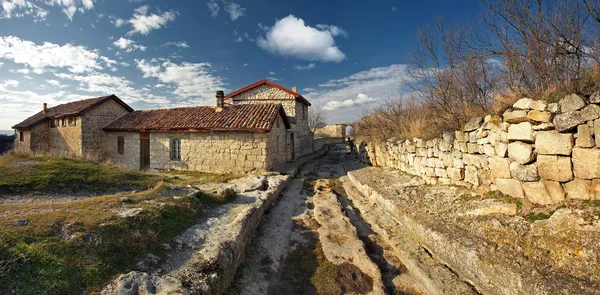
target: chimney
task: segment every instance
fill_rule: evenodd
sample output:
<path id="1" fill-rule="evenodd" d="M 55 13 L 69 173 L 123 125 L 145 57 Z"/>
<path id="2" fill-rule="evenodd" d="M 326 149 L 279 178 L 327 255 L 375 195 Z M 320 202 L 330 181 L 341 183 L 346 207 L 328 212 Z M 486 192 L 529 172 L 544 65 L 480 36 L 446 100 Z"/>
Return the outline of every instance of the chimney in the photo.
<path id="1" fill-rule="evenodd" d="M 47 103 L 43 103 L 43 113 L 44 115 L 47 111 Z"/>
<path id="2" fill-rule="evenodd" d="M 224 106 L 224 91 L 220 90 L 216 91 L 216 108 L 217 112 L 223 111 L 222 110 Z"/>
<path id="3" fill-rule="evenodd" d="M 292 90 L 294 93 L 297 93 L 297 89 L 295 85 L 294 87 L 293 85 Z"/>

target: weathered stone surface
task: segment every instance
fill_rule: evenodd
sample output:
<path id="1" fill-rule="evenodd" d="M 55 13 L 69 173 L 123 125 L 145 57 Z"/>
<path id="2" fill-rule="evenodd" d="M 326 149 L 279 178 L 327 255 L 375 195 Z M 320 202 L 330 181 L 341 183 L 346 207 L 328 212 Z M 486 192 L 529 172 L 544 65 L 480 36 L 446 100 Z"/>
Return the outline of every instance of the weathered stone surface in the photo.
<path id="1" fill-rule="evenodd" d="M 522 98 L 513 104 L 513 106 L 514 108 L 527 110 L 530 109 L 530 105 L 534 102 L 534 100 L 530 98 Z"/>
<path id="2" fill-rule="evenodd" d="M 509 160 L 506 158 L 493 157 L 489 159 L 490 178 L 494 179 L 499 178 L 510 178 L 511 176 L 509 166 Z"/>
<path id="3" fill-rule="evenodd" d="M 507 132 L 509 127 L 510 127 L 510 123 L 506 122 L 502 122 L 499 127 L 500 127 L 501 130 L 505 132 Z"/>
<path id="4" fill-rule="evenodd" d="M 485 157 L 480 155 L 466 154 L 464 154 L 462 159 L 465 165 L 472 165 L 478 168 L 482 168 L 483 166 L 483 162 L 485 161 Z"/>
<path id="5" fill-rule="evenodd" d="M 483 122 L 483 118 L 481 117 L 473 117 L 475 118 L 471 118 L 465 125 L 463 129 L 463 131 L 468 132 L 475 130 L 480 127 Z"/>
<path id="6" fill-rule="evenodd" d="M 597 147 L 600 147 L 600 119 L 596 120 L 595 120 L 593 124 L 594 128 L 594 133 L 595 143 Z"/>
<path id="7" fill-rule="evenodd" d="M 595 179 L 591 181 L 591 184 L 590 191 L 592 199 L 596 200 L 600 200 L 600 179 Z"/>
<path id="8" fill-rule="evenodd" d="M 559 203 L 565 200 L 565 193 L 560 183 L 555 181 L 543 180 L 542 180 L 549 195 L 552 200 L 553 203 Z"/>
<path id="9" fill-rule="evenodd" d="M 540 123 L 542 124 L 535 125 L 532 127 L 534 131 L 545 131 L 554 129 L 554 127 L 552 123 Z"/>
<path id="10" fill-rule="evenodd" d="M 13 225 L 18 226 L 25 226 L 29 224 L 29 220 L 27 219 L 18 219 L 13 221 Z"/>
<path id="11" fill-rule="evenodd" d="M 600 118 L 600 106 L 594 104 L 590 104 L 585 107 L 581 110 L 579 111 L 580 113 L 581 120 L 586 121 L 591 121 Z"/>
<path id="12" fill-rule="evenodd" d="M 513 142 L 508 145 L 508 155 L 511 160 L 521 164 L 526 164 L 534 160 L 534 156 L 533 149 L 532 145 L 521 142 Z"/>
<path id="13" fill-rule="evenodd" d="M 144 272 L 133 271 L 126 274 L 121 275 L 102 291 L 102 295 L 116 294 L 123 295 L 128 295 L 132 294 L 141 295 L 178 294 L 193 294 L 184 287 L 181 281 L 175 278 L 167 276 L 154 276 Z"/>
<path id="14" fill-rule="evenodd" d="M 523 190 L 527 199 L 533 203 L 537 204 L 546 205 L 552 204 L 553 202 L 545 187 L 544 183 L 540 182 L 523 182 L 522 185 Z"/>
<path id="15" fill-rule="evenodd" d="M 549 111 L 553 114 L 559 113 L 560 111 L 560 105 L 557 103 L 550 103 L 549 105 L 548 103 L 547 110 Z"/>
<path id="16" fill-rule="evenodd" d="M 467 146 L 467 152 L 471 154 L 478 154 L 479 152 L 479 146 L 475 143 L 468 143 Z"/>
<path id="17" fill-rule="evenodd" d="M 590 96 L 589 101 L 591 103 L 600 103 L 600 91 L 597 91 L 595 92 Z"/>
<path id="18" fill-rule="evenodd" d="M 522 122 L 524 123 L 515 124 L 511 125 L 508 130 L 508 137 L 509 141 L 519 140 L 522 141 L 529 142 L 533 142 L 535 139 L 533 135 L 533 131 L 531 123 L 527 122 Z"/>
<path id="19" fill-rule="evenodd" d="M 511 162 L 510 167 L 511 177 L 520 181 L 527 182 L 534 182 L 540 180 L 538 173 L 536 164 L 522 165 L 515 162 Z"/>
<path id="20" fill-rule="evenodd" d="M 524 194 L 521 183 L 520 181 L 513 179 L 496 179 L 496 188 L 501 192 L 507 195 L 517 198 L 524 198 Z"/>
<path id="21" fill-rule="evenodd" d="M 600 149 L 594 149 L 574 148 L 572 154 L 573 170 L 575 178 L 587 179 L 600 178 Z"/>
<path id="22" fill-rule="evenodd" d="M 591 195 L 590 191 L 591 181 L 577 178 L 569 182 L 563 184 L 564 189 L 566 192 L 566 198 L 587 200 L 591 199 Z"/>
<path id="23" fill-rule="evenodd" d="M 455 131 L 455 140 L 459 142 L 467 142 L 468 140 L 468 133 L 457 131 Z"/>
<path id="24" fill-rule="evenodd" d="M 560 132 L 565 132 L 570 130 L 574 128 L 585 121 L 581 117 L 580 112 L 576 111 L 572 111 L 574 112 L 570 112 L 558 114 L 554 117 L 552 122 L 556 130 Z"/>
<path id="25" fill-rule="evenodd" d="M 584 125 L 579 125 L 577 130 L 578 130 L 577 134 L 575 135 L 576 139 L 576 145 L 577 147 L 588 148 L 594 147 L 595 145 L 594 139 L 593 139 L 591 134 L 593 130 L 586 124 L 582 124 Z"/>
<path id="26" fill-rule="evenodd" d="M 535 145 L 537 154 L 558 155 L 570 155 L 573 147 L 573 134 L 564 134 L 558 133 L 554 131 L 541 131 L 536 133 L 536 138 Z"/>
<path id="27" fill-rule="evenodd" d="M 478 170 L 475 166 L 469 165 L 465 168 L 465 172 L 464 181 L 473 185 L 476 187 L 480 185 L 479 184 Z"/>
<path id="28" fill-rule="evenodd" d="M 484 154 L 489 157 L 491 157 L 495 155 L 495 151 L 494 147 L 490 144 L 485 144 L 484 147 Z"/>
<path id="29" fill-rule="evenodd" d="M 507 155 L 508 148 L 508 144 L 502 142 L 498 142 L 495 146 L 495 154 L 501 157 L 506 157 Z"/>
<path id="30" fill-rule="evenodd" d="M 476 143 L 477 139 L 477 131 L 473 131 L 469 133 L 468 138 L 469 139 L 468 142 L 471 143 Z"/>
<path id="31" fill-rule="evenodd" d="M 565 113 L 579 110 L 583 108 L 586 104 L 584 99 L 580 96 L 576 94 L 569 94 L 571 95 L 566 95 L 564 98 L 559 101 L 560 109 L 561 107 L 561 112 Z"/>
<path id="32" fill-rule="evenodd" d="M 563 157 L 552 155 L 538 155 L 536 163 L 538 167 L 538 171 L 539 175 L 542 179 L 564 182 L 569 181 L 573 179 L 573 174 L 571 164 L 571 157 Z"/>
<path id="33" fill-rule="evenodd" d="M 539 111 L 546 111 L 547 106 L 546 103 L 546 102 L 539 100 L 532 102 L 529 106 L 531 109 Z"/>
<path id="34" fill-rule="evenodd" d="M 527 117 L 528 118 L 532 121 L 544 123 L 550 122 L 551 117 L 551 113 L 549 112 L 543 111 L 533 110 L 528 112 Z"/>
<path id="35" fill-rule="evenodd" d="M 447 168 L 446 172 L 447 172 L 448 177 L 453 180 L 462 180 L 464 177 L 464 171 L 463 169 L 455 168 Z"/>
<path id="36" fill-rule="evenodd" d="M 512 111 L 508 111 L 503 114 L 504 121 L 508 122 L 509 123 L 518 123 L 525 122 L 529 120 L 527 117 L 527 111 L 521 110 L 516 110 Z"/>

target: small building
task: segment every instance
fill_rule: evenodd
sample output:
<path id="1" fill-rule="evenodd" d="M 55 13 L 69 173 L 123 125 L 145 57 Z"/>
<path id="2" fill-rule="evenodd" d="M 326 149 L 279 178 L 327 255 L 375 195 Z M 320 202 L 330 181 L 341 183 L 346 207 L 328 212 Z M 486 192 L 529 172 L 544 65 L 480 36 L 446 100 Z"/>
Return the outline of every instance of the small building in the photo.
<path id="1" fill-rule="evenodd" d="M 41 111 L 12 127 L 16 132 L 15 149 L 38 152 L 48 152 L 65 156 L 96 158 L 102 155 L 103 127 L 118 118 L 134 110 L 115 95 L 100 97 L 71 102 L 49 108 L 45 102 Z"/>

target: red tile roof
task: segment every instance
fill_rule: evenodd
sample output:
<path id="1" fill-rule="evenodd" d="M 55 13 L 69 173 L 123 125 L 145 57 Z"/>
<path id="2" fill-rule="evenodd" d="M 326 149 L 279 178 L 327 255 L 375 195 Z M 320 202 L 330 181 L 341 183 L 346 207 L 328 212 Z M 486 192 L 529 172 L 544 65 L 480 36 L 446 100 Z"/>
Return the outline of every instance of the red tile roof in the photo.
<path id="1" fill-rule="evenodd" d="M 136 111 L 128 114 L 107 125 L 103 130 L 108 131 L 149 132 L 201 132 L 224 131 L 265 132 L 270 131 L 274 124 L 278 114 L 283 120 L 286 128 L 290 128 L 290 126 L 282 106 L 278 104 L 247 104 L 243 105 L 232 105 L 226 106 L 218 113 L 215 107 L 206 106 L 186 107 L 170 109 L 163 109 L 140 111 Z"/>
<path id="2" fill-rule="evenodd" d="M 62 118 L 60 117 L 75 116 L 80 115 L 100 105 L 108 100 L 113 99 L 130 112 L 134 110 L 115 95 L 112 95 L 106 96 L 70 102 L 52 107 L 47 109 L 45 113 L 41 111 L 17 124 L 12 127 L 14 129 L 28 129 L 42 122 L 47 119 Z"/>
<path id="3" fill-rule="evenodd" d="M 290 94 L 297 100 L 307 105 L 307 106 L 311 106 L 311 103 L 305 98 L 300 94 L 284 87 L 271 81 L 264 79 L 240 89 L 226 95 L 224 99 L 229 99 L 239 94 L 259 86 L 265 84 L 266 84 L 279 89 Z"/>

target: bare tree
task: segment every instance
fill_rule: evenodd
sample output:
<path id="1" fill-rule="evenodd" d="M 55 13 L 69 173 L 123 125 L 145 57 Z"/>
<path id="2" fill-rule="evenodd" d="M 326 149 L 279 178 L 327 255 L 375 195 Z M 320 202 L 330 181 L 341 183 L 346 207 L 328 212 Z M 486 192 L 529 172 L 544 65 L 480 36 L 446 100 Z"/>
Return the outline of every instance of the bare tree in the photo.
<path id="1" fill-rule="evenodd" d="M 324 110 L 320 109 L 310 108 L 308 114 L 308 123 L 310 130 L 314 133 L 318 127 L 319 128 L 326 126 L 326 114 Z"/>

